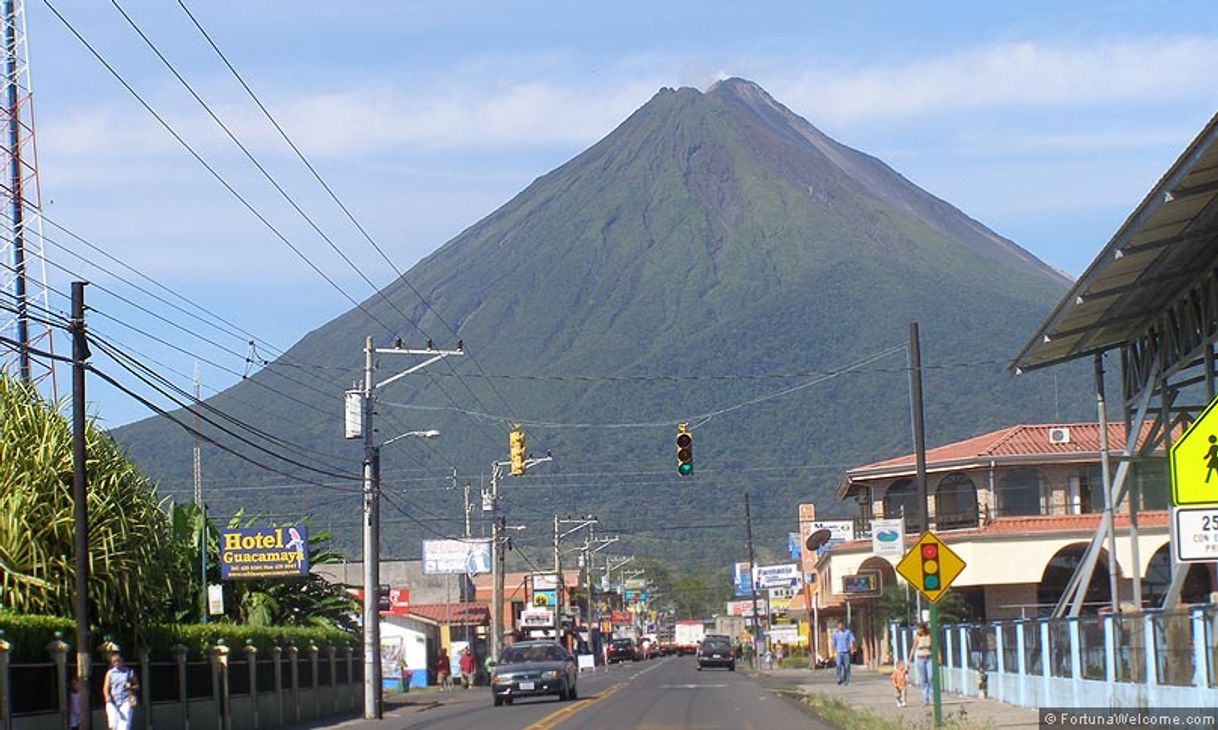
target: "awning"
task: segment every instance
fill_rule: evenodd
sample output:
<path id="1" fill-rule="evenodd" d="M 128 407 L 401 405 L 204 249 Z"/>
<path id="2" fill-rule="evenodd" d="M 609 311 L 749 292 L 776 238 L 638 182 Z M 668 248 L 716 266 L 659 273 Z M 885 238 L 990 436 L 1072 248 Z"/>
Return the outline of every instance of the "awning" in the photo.
<path id="1" fill-rule="evenodd" d="M 1052 365 L 1111 349 L 1130 341 L 1200 281 L 1218 273 L 1218 149 L 1218 120 L 1215 116 L 1134 211 L 1017 356 L 1010 367 L 1020 372 Z"/>

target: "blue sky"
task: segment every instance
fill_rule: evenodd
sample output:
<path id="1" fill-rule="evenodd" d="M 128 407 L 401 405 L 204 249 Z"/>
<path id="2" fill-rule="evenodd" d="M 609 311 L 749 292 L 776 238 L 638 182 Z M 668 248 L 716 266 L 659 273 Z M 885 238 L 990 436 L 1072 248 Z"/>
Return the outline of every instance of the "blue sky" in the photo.
<path id="1" fill-rule="evenodd" d="M 1078 275 L 1135 205 L 1218 108 L 1218 15 L 1204 2 L 946 3 L 769 3 L 758 9 L 735 3 L 348 2 L 185 2 L 399 267 L 406 269 L 542 175 L 609 132 L 662 86 L 706 86 L 724 75 L 748 77 L 834 138 L 885 160 L 908 178 L 1070 274 Z M 28 2 L 28 30 L 37 115 L 42 197 L 48 214 L 176 290 L 283 348 L 350 306 L 263 228 L 172 140 L 38 0 Z M 372 292 L 269 188 L 154 57 L 110 3 L 52 0 L 53 5 L 208 159 L 315 261 L 360 300 Z M 379 286 L 394 276 L 327 201 L 198 35 L 176 2 L 123 2 L 125 8 L 245 142 Z M 235 371 L 244 363 L 93 289 L 89 301 L 102 310 Z M 190 373 L 193 358 L 99 318 L 94 329 L 181 372 Z M 109 426 L 144 416 L 142 407 L 98 385 L 93 392 L 93 410 Z M 164 309 L 49 244 L 48 257 L 128 297 Z M 203 364 L 206 387 L 220 390 L 237 376 Z M 70 276 L 51 267 L 51 284 L 65 292 Z"/>

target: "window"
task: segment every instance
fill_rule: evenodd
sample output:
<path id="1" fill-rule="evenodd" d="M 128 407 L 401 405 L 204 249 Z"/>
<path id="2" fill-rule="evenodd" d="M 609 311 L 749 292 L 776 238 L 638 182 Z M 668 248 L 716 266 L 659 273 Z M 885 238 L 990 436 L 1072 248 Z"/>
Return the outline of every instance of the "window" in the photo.
<path id="1" fill-rule="evenodd" d="M 952 473 L 941 480 L 936 491 L 936 514 L 935 523 L 937 529 L 956 529 L 978 526 L 978 507 L 977 490 L 972 480 L 962 473 Z"/>
<path id="2" fill-rule="evenodd" d="M 1045 480 L 1043 476 L 1038 470 L 1030 468 L 1019 468 L 1007 472 L 1002 476 L 998 491 L 998 517 L 1019 516 L 1034 516 L 1042 514 L 1041 501 Z"/>
<path id="3" fill-rule="evenodd" d="M 883 499 L 884 515 L 886 519 L 894 519 L 904 516 L 905 532 L 917 534 L 921 529 L 921 510 L 915 485 L 912 479 L 902 479 L 892 483 L 888 488 Z"/>

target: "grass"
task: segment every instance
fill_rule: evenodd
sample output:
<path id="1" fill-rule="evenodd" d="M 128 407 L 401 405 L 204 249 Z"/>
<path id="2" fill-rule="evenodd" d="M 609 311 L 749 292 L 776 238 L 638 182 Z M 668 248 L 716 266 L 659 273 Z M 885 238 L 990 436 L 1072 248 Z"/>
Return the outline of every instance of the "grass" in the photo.
<path id="1" fill-rule="evenodd" d="M 820 692 L 813 692 L 808 694 L 801 700 L 806 704 L 821 718 L 842 730 L 903 730 L 911 728 L 928 730 L 934 725 L 929 710 L 921 720 L 913 721 L 906 717 L 891 717 L 872 710 L 852 707 L 838 699 Z M 965 711 L 962 707 L 957 713 L 944 717 L 942 727 L 947 730 L 981 730 L 994 728 L 992 723 L 975 721 L 969 719 Z"/>

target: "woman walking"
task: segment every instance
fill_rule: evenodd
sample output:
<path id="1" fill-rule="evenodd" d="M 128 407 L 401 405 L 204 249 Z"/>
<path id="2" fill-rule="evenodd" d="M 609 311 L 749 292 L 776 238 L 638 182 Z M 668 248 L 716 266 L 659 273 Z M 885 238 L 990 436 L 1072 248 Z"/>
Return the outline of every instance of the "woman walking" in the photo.
<path id="1" fill-rule="evenodd" d="M 923 706 L 930 705 L 932 692 L 931 683 L 931 675 L 932 647 L 931 636 L 927 624 L 924 622 L 919 624 L 916 630 L 909 660 L 915 665 L 918 682 L 921 686 L 923 695 Z"/>
<path id="2" fill-rule="evenodd" d="M 104 676 L 102 689 L 109 730 L 130 730 L 133 712 L 137 702 L 136 696 L 139 686 L 134 671 L 124 665 L 123 657 L 117 652 L 110 655 L 110 667 Z"/>

